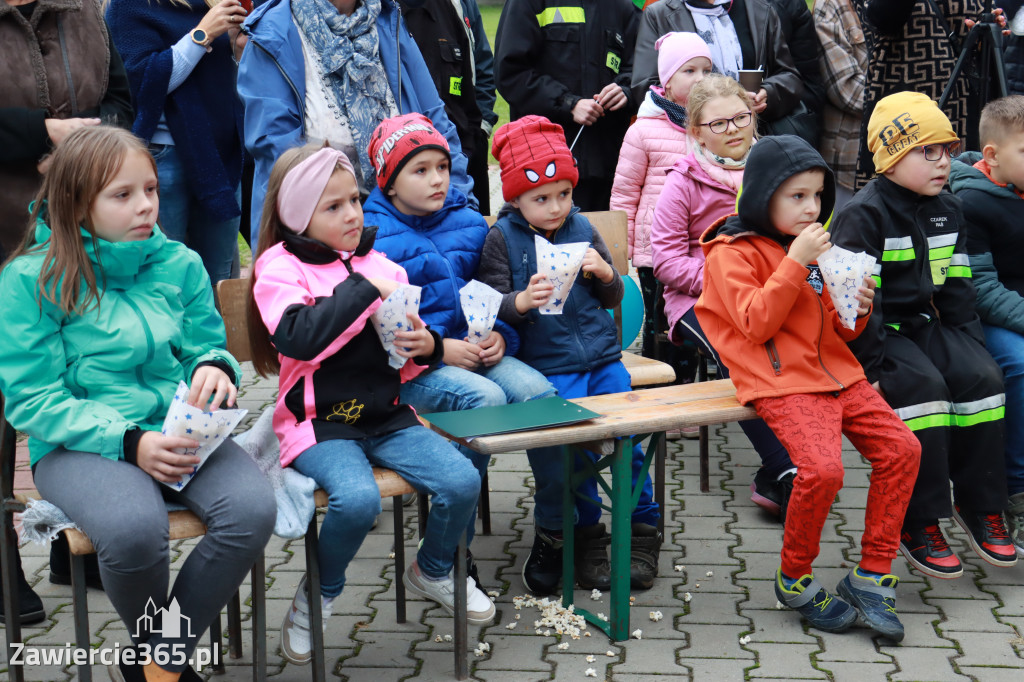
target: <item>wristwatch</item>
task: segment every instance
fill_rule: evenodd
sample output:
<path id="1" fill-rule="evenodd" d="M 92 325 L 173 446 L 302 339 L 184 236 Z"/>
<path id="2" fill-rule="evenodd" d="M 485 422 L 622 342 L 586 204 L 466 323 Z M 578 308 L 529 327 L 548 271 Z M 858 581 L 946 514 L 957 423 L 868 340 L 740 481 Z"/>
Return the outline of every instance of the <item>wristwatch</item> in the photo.
<path id="1" fill-rule="evenodd" d="M 210 43 L 208 35 L 203 29 L 197 28 L 190 32 L 191 41 L 205 48 L 208 53 L 212 50 Z"/>

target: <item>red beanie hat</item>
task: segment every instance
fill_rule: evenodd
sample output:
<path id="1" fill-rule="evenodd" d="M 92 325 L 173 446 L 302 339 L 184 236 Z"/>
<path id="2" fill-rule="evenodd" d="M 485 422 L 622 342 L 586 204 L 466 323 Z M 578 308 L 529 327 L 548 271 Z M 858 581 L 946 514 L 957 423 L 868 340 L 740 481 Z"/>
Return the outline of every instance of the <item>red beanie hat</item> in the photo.
<path id="1" fill-rule="evenodd" d="M 428 149 L 438 149 L 450 157 L 450 150 L 446 139 L 436 129 L 427 117 L 419 113 L 411 113 L 386 119 L 379 124 L 371 136 L 368 148 L 368 155 L 374 167 L 378 186 L 385 193 L 390 189 L 398 173 L 414 155 Z"/>
<path id="2" fill-rule="evenodd" d="M 579 176 L 575 161 L 566 143 L 563 128 L 542 116 L 530 115 L 504 125 L 495 133 L 492 148 L 493 155 L 500 163 L 503 198 L 508 202 L 529 190 L 554 181 L 568 179 L 575 188 Z"/>

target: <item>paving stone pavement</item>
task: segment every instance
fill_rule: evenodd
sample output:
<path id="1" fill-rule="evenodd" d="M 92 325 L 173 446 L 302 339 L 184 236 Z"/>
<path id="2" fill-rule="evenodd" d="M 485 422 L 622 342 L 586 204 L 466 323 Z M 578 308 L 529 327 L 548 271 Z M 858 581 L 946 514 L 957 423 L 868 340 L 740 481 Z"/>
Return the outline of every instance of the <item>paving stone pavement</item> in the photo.
<path id="1" fill-rule="evenodd" d="M 781 526 L 750 503 L 748 486 L 756 469 L 756 456 L 736 424 L 712 428 L 711 493 L 699 493 L 696 441 L 670 442 L 667 481 L 666 537 L 655 588 L 635 594 L 630 628 L 642 630 L 642 638 L 614 644 L 595 629 L 560 651 L 558 638 L 539 635 L 530 625 L 539 613 L 525 608 L 516 629 L 512 598 L 526 593 L 519 573 L 532 539 L 531 476 L 524 453 L 497 455 L 491 461 L 492 536 L 478 535 L 472 546 L 486 589 L 497 591 L 497 619 L 487 628 L 470 627 L 470 670 L 475 681 L 612 680 L 623 682 L 650 680 L 881 680 L 1019 682 L 1024 679 L 1024 563 L 1009 569 L 995 569 L 969 553 L 959 528 L 946 527 L 952 543 L 965 562 L 965 576 L 955 581 L 933 580 L 910 571 L 901 557 L 893 569 L 902 579 L 897 604 L 907 629 L 906 641 L 896 647 L 859 628 L 838 636 L 809 629 L 793 613 L 777 609 L 772 582 L 781 543 Z M 390 504 L 349 570 L 348 583 L 326 628 L 329 680 L 453 680 L 452 644 L 443 638 L 453 633 L 452 620 L 438 605 L 410 598 L 407 623 L 396 623 Z M 848 445 L 844 457 L 847 482 L 829 516 L 816 571 L 823 583 L 832 587 L 857 561 L 869 467 Z M 304 567 L 303 543 L 273 538 L 267 550 L 268 673 L 273 681 L 308 681 L 310 670 L 285 663 L 279 653 L 279 626 Z M 44 600 L 49 619 L 24 631 L 27 644 L 61 646 L 73 640 L 70 588 L 48 583 L 48 548 L 30 545 L 22 549 L 27 574 Z M 94 646 L 128 642 L 127 632 L 102 592 L 90 590 L 90 625 Z M 247 372 L 239 402 L 255 416 L 273 401 L 275 383 Z M 244 656 L 227 662 L 227 673 L 212 680 L 251 680 L 250 609 L 243 605 Z M 62 681 L 77 677 L 75 668 L 31 666 L 25 679 Z M 404 537 L 408 558 L 416 548 L 415 515 L 409 513 Z M 609 602 L 606 594 L 595 604 L 588 593 L 577 592 L 577 602 L 597 612 Z M 195 541 L 175 542 L 173 567 L 180 565 Z M 471 650 L 480 642 L 490 643 L 490 652 L 476 657 Z M 96 666 L 95 680 L 107 680 L 106 671 Z M 665 618 L 655 623 L 648 615 L 659 610 Z"/>

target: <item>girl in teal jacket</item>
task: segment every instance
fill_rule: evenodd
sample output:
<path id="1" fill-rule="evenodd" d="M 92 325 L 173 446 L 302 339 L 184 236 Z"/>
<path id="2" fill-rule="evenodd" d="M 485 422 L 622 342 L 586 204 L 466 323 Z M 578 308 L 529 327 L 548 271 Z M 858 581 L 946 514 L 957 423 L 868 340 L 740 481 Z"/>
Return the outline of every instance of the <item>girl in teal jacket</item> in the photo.
<path id="1" fill-rule="evenodd" d="M 102 126 L 76 131 L 58 148 L 32 211 L 35 231 L 0 271 L 0 294 L 5 341 L 0 348 L 0 388 L 6 399 L 6 415 L 15 428 L 27 433 L 35 483 L 42 496 L 62 509 L 93 540 L 105 590 L 133 639 L 142 663 L 127 664 L 123 655 L 110 671 L 112 680 L 153 680 L 160 671 L 144 669 L 161 660 L 163 671 L 195 680 L 187 665 L 199 637 L 237 588 L 268 539 L 276 517 L 271 488 L 249 456 L 229 439 L 213 452 L 189 484 L 179 491 L 167 486 L 193 470 L 198 458 L 175 451 L 199 445 L 195 440 L 162 435 L 159 431 L 179 381 L 191 382 L 188 403 L 213 410 L 234 402 L 241 369 L 225 349 L 224 325 L 215 309 L 209 279 L 198 255 L 166 237 L 156 224 L 159 203 L 155 165 L 142 143 L 123 130 Z M 185 561 L 169 595 L 168 523 L 165 500 L 184 504 L 205 522 L 208 532 Z M 175 611 L 175 605 L 190 627 L 165 628 L 148 616 Z"/>

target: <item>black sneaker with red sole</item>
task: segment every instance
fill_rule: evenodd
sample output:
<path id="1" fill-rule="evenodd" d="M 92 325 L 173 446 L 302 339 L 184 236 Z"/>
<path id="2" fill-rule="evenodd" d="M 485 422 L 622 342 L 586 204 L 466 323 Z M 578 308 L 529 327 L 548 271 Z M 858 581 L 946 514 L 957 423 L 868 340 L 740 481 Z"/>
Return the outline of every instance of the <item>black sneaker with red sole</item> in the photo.
<path id="1" fill-rule="evenodd" d="M 1007 567 L 1014 566 L 1017 562 L 1016 550 L 1010 538 L 1002 513 L 973 513 L 958 506 L 954 508 L 953 518 L 967 533 L 968 541 L 977 555 L 990 564 L 1000 567 Z"/>
<path id="2" fill-rule="evenodd" d="M 951 579 L 960 577 L 963 573 L 962 563 L 951 549 L 936 520 L 922 525 L 904 526 L 900 539 L 900 550 L 910 565 L 926 575 L 942 579 Z"/>

